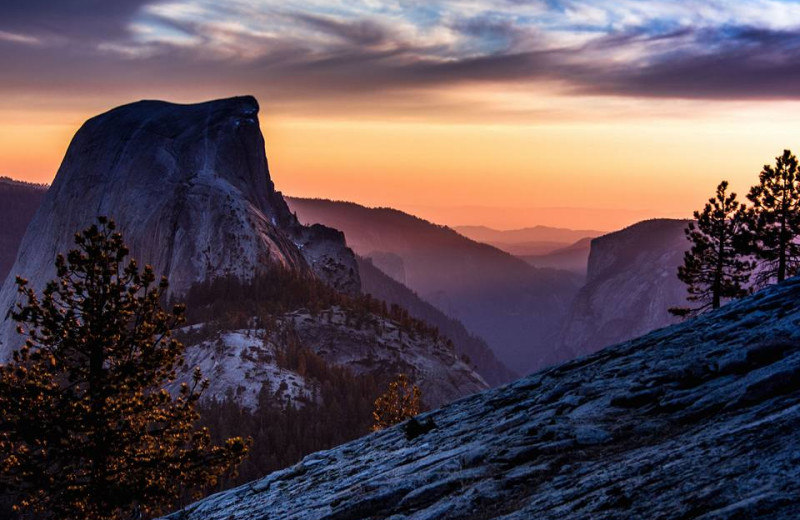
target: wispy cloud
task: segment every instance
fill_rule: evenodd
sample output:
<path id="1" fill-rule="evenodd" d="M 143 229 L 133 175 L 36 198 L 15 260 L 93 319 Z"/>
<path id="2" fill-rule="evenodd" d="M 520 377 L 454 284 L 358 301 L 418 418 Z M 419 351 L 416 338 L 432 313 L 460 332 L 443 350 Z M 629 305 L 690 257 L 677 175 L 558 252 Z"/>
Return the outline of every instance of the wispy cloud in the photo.
<path id="1" fill-rule="evenodd" d="M 663 0 L 530 0 L 475 0 L 382 2 L 374 0 L 302 0 L 294 2 L 232 0 L 224 3 L 201 0 L 87 2 L 78 0 L 33 0 L 26 2 L 4 2 L 0 8 L 0 55 L 7 72 L 0 81 L 0 89 L 34 87 L 57 80 L 72 90 L 98 81 L 120 89 L 155 82 L 168 86 L 204 81 L 220 87 L 262 89 L 281 99 L 355 98 L 383 93 L 389 101 L 399 94 L 426 96 L 437 90 L 477 82 L 504 82 L 516 90 L 527 85 L 557 85 L 563 95 L 588 95 L 706 99 L 800 99 L 800 3 L 780 0 L 674 2 Z"/>

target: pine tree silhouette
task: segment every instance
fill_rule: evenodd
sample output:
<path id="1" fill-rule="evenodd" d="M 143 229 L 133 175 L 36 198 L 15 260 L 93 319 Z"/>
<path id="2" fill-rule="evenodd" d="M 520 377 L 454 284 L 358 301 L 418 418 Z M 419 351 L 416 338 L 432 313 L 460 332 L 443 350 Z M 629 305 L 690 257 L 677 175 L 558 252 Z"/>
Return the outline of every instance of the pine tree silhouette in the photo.
<path id="1" fill-rule="evenodd" d="M 748 213 L 749 227 L 753 238 L 752 251 L 764 267 L 759 272 L 756 282 L 760 287 L 772 280 L 780 282 L 786 278 L 797 274 L 800 263 L 800 243 L 796 240 L 800 234 L 800 175 L 798 171 L 798 159 L 788 150 L 784 150 L 783 154 L 777 157 L 775 166 L 765 165 L 759 176 L 759 184 L 752 187 L 747 197 L 754 205 Z"/>
<path id="2" fill-rule="evenodd" d="M 698 314 L 706 310 L 719 308 L 724 300 L 741 297 L 747 294 L 746 284 L 754 264 L 744 256 L 748 234 L 746 230 L 746 210 L 743 204 L 737 202 L 735 193 L 727 194 L 728 182 L 723 180 L 718 186 L 715 197 L 709 199 L 703 210 L 694 212 L 695 222 L 691 222 L 685 231 L 687 237 L 692 243 L 690 250 L 685 253 L 683 265 L 679 267 L 678 276 L 688 287 L 689 301 L 699 303 L 697 307 L 668 309 L 671 313 L 681 316 L 690 316 Z"/>
<path id="3" fill-rule="evenodd" d="M 184 310 L 181 305 L 165 312 L 160 303 L 168 285 L 164 278 L 158 284 L 149 265 L 141 271 L 134 260 L 125 261 L 129 253 L 113 221 L 101 217 L 98 223 L 75 236 L 76 249 L 56 260 L 57 279 L 48 283 L 40 298 L 24 279 L 17 278 L 18 290 L 26 301 L 16 305 L 11 314 L 27 338 L 24 347 L 13 353 L 13 362 L 0 367 L 0 484 L 14 496 L 17 509 L 37 513 L 43 518 L 70 520 L 100 520 L 149 516 L 175 505 L 176 499 L 215 484 L 222 475 L 232 470 L 247 455 L 247 441 L 231 437 L 221 446 L 211 446 L 209 431 L 194 426 L 198 417 L 195 406 L 206 383 L 196 370 L 191 385 L 183 384 L 176 396 L 163 389 L 183 362 L 184 347 L 170 336 L 171 329 L 183 321 Z"/>

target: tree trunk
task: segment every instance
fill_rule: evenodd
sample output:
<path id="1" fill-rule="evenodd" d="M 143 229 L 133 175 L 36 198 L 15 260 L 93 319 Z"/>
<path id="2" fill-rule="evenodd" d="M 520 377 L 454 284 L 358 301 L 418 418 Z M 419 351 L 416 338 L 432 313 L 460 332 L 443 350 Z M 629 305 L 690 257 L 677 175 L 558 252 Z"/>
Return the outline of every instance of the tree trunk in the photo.
<path id="1" fill-rule="evenodd" d="M 725 249 L 724 244 L 725 236 L 724 225 L 720 228 L 719 241 L 717 252 L 717 264 L 716 264 L 714 281 L 712 293 L 712 309 L 718 309 L 721 305 L 721 292 L 723 269 L 723 261 Z"/>
<path id="2" fill-rule="evenodd" d="M 787 246 L 786 227 L 787 197 L 785 187 L 782 195 L 781 210 L 780 235 L 779 236 L 779 262 L 777 276 L 777 282 L 781 282 L 785 280 L 786 274 L 786 252 Z"/>

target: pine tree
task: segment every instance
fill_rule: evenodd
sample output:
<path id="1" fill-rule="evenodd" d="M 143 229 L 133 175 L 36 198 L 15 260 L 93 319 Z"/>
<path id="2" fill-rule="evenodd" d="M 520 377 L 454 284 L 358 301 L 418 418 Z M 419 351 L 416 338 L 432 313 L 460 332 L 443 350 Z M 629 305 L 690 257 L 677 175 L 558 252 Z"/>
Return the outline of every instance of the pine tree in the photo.
<path id="1" fill-rule="evenodd" d="M 692 245 L 690 249 L 685 253 L 683 265 L 679 267 L 678 276 L 688 287 L 689 301 L 696 302 L 700 305 L 693 308 L 670 308 L 671 313 L 682 316 L 696 315 L 710 308 L 715 309 L 719 308 L 724 300 L 741 297 L 747 294 L 746 286 L 754 263 L 744 257 L 744 244 L 746 240 L 746 210 L 743 204 L 737 201 L 735 193 L 727 194 L 728 182 L 723 180 L 717 188 L 715 197 L 709 199 L 703 210 L 694 212 L 695 222 L 690 222 L 685 232 Z"/>
<path id="2" fill-rule="evenodd" d="M 48 283 L 40 298 L 24 279 L 17 279 L 18 289 L 25 302 L 17 304 L 11 313 L 27 339 L 24 346 L 13 354 L 13 362 L 0 366 L 0 485 L 13 495 L 18 510 L 36 513 L 41 517 L 71 520 L 128 518 L 153 515 L 175 504 L 177 499 L 215 484 L 221 476 L 232 470 L 246 455 L 248 443 L 240 438 L 229 439 L 221 446 L 211 446 L 209 431 L 194 426 L 198 418 L 195 407 L 206 384 L 197 370 L 190 385 L 183 384 L 175 396 L 167 392 L 163 386 L 176 377 L 176 370 L 182 365 L 184 347 L 169 335 L 172 328 L 183 322 L 184 309 L 180 305 L 167 312 L 161 304 L 168 282 L 157 283 L 149 265 L 141 271 L 134 260 L 125 261 L 129 253 L 113 222 L 101 217 L 98 223 L 75 236 L 76 249 L 56 260 L 57 279 Z"/>
<path id="3" fill-rule="evenodd" d="M 405 374 L 400 374 L 395 381 L 391 382 L 387 391 L 376 399 L 373 414 L 374 424 L 371 430 L 376 431 L 398 424 L 419 414 L 421 407 L 421 390 L 415 385 L 411 385 Z"/>
<path id="4" fill-rule="evenodd" d="M 772 280 L 779 282 L 797 273 L 800 266 L 800 244 L 797 239 L 800 234 L 800 174 L 798 170 L 798 159 L 788 150 L 784 150 L 783 155 L 776 157 L 775 167 L 766 164 L 759 175 L 759 184 L 752 187 L 748 197 L 753 206 L 749 214 L 750 226 L 754 239 L 753 252 L 762 263 L 763 267 L 759 272 L 757 283 L 762 286 Z"/>

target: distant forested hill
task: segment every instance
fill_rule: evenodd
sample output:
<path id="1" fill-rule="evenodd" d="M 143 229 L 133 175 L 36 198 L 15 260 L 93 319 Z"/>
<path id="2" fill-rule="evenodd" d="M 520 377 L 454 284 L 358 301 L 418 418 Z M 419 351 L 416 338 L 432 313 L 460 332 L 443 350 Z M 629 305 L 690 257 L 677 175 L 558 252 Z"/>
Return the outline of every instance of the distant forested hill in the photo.
<path id="1" fill-rule="evenodd" d="M 33 184 L 19 181 L 6 177 L 0 177 L 0 220 L 4 229 L 0 236 L 0 286 L 8 274 L 15 260 L 18 248 L 21 240 L 33 215 L 39 207 L 47 189 L 47 185 Z"/>

